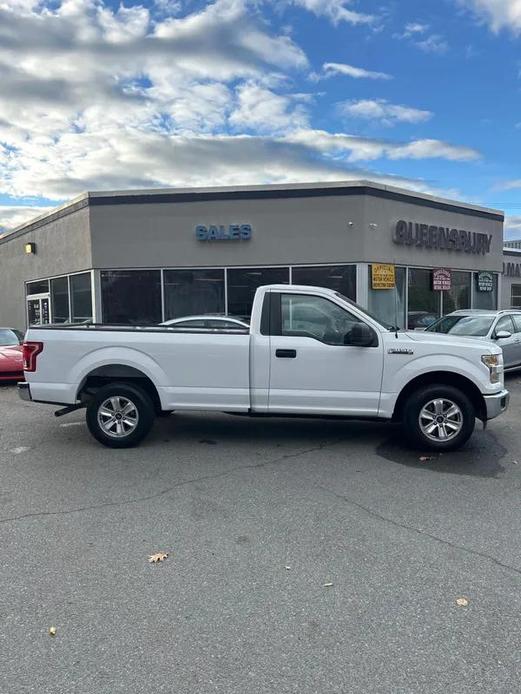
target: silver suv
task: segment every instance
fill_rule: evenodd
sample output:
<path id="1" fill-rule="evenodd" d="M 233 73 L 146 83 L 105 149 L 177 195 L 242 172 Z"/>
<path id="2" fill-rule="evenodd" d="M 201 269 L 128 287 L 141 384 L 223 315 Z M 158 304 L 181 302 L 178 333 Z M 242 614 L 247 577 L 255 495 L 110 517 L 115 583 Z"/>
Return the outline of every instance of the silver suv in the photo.
<path id="1" fill-rule="evenodd" d="M 521 368 L 521 310 L 510 309 L 494 311 L 471 309 L 467 310 L 457 310 L 439 319 L 428 327 L 426 331 L 495 341 L 503 350 L 505 371 Z"/>

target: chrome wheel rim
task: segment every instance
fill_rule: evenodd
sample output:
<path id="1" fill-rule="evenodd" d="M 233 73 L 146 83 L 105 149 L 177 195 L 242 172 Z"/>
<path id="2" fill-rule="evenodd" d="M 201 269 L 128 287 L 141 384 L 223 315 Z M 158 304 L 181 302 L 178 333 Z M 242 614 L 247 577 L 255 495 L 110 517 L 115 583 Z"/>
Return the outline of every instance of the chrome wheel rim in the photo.
<path id="1" fill-rule="evenodd" d="M 123 438 L 129 436 L 137 427 L 139 420 L 139 414 L 136 405 L 128 398 L 121 396 L 112 396 L 104 401 L 98 409 L 97 418 L 100 429 L 108 436 L 115 438 Z"/>
<path id="2" fill-rule="evenodd" d="M 441 442 L 452 440 L 461 432 L 463 425 L 463 414 L 459 406 L 452 401 L 446 398 L 436 398 L 426 403 L 420 412 L 419 419 L 419 423 L 421 430 L 425 437 L 432 441 Z"/>

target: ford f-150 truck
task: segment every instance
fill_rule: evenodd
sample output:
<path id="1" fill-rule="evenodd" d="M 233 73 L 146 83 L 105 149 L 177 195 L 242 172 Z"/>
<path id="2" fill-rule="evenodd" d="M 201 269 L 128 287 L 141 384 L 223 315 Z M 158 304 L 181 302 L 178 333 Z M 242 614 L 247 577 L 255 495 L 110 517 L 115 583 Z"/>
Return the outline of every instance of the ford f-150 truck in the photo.
<path id="1" fill-rule="evenodd" d="M 123 326 L 95 325 L 30 327 L 23 348 L 26 381 L 18 385 L 22 399 L 64 405 L 59 415 L 85 406 L 88 427 L 93 436 L 105 446 L 120 448 L 136 445 L 150 432 L 155 416 L 177 410 L 203 410 L 263 416 L 329 416 L 399 421 L 415 446 L 443 451 L 455 449 L 464 444 L 473 432 L 476 417 L 485 422 L 505 411 L 510 396 L 504 387 L 502 350 L 493 343 L 423 332 L 404 332 L 381 322 L 336 291 L 308 286 L 272 285 L 258 288 L 254 299 L 250 329 L 227 329 L 220 332 L 162 326 Z"/>

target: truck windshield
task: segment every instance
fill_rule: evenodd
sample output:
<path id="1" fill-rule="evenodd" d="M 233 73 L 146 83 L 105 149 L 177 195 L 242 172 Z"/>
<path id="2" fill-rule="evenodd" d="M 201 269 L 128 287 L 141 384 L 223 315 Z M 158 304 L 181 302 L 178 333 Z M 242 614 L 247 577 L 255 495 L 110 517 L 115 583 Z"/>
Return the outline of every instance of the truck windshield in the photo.
<path id="1" fill-rule="evenodd" d="M 487 335 L 491 328 L 494 320 L 492 316 L 454 315 L 450 315 L 440 319 L 427 328 L 426 331 L 453 335 L 482 337 Z"/>
<path id="2" fill-rule="evenodd" d="M 357 304 L 356 302 L 338 292 L 334 292 L 338 297 L 347 303 L 353 306 L 360 311 L 369 317 L 387 330 L 394 331 L 399 329 L 398 327 L 391 324 L 383 321 L 378 317 L 371 312 Z"/>

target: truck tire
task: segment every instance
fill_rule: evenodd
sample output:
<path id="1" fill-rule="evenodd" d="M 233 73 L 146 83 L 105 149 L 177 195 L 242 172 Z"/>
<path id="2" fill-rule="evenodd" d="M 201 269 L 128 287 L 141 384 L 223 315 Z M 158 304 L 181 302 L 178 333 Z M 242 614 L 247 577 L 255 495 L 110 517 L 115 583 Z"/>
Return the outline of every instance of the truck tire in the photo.
<path id="1" fill-rule="evenodd" d="M 456 450 L 465 444 L 472 434 L 475 426 L 475 409 L 467 394 L 455 387 L 441 384 L 427 386 L 412 393 L 408 398 L 404 406 L 403 423 L 406 434 L 412 444 L 422 449 L 427 448 L 439 452 Z"/>
<path id="2" fill-rule="evenodd" d="M 126 382 L 114 382 L 102 387 L 95 393 L 86 410 L 86 417 L 87 425 L 92 436 L 105 446 L 112 448 L 127 448 L 135 446 L 141 442 L 151 430 L 155 416 L 154 407 L 147 393 L 140 388 Z"/>

